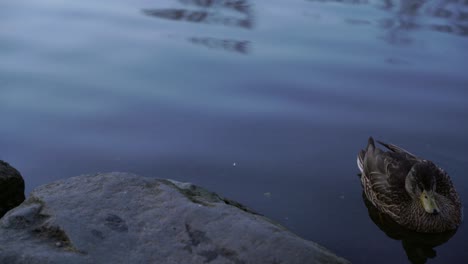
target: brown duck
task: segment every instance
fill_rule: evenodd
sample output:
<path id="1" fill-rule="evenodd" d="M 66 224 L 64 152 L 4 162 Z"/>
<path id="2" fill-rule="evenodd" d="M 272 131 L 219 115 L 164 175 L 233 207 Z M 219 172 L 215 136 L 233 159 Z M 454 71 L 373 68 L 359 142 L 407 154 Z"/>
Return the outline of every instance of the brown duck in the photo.
<path id="1" fill-rule="evenodd" d="M 397 223 L 411 230 L 427 233 L 443 232 L 456 229 L 462 221 L 463 215 L 461 202 L 449 176 L 446 172 L 432 162 L 418 157 L 395 145 L 378 142 L 389 150 L 382 150 L 376 147 L 372 136 L 368 142 L 367 148 L 358 152 L 357 163 L 361 173 L 361 182 L 367 199 L 380 211 L 388 215 Z"/>

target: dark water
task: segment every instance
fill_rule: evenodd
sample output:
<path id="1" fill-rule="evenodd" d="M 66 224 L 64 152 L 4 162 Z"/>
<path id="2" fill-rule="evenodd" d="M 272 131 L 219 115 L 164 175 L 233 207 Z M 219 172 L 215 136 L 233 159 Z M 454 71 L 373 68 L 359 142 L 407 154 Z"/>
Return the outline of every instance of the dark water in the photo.
<path id="1" fill-rule="evenodd" d="M 435 161 L 450 173 L 463 201 L 468 201 L 468 139 L 468 0 L 462 0 L 329 0 L 316 1 L 294 0 L 185 0 L 43 1 L 5 0 L 0 2 L 0 157 L 18 168 L 26 179 L 28 192 L 44 183 L 85 173 L 113 171 L 128 171 L 147 176 L 169 178 L 196 183 L 242 203 L 279 222 L 301 236 L 316 241 L 355 263 L 409 263 L 401 241 L 390 239 L 372 222 L 362 198 L 355 160 L 356 152 L 365 145 L 369 135 L 398 144 L 421 156 Z M 448 242 L 436 248 L 437 256 L 427 263 L 467 263 L 468 229 L 463 225 Z"/>

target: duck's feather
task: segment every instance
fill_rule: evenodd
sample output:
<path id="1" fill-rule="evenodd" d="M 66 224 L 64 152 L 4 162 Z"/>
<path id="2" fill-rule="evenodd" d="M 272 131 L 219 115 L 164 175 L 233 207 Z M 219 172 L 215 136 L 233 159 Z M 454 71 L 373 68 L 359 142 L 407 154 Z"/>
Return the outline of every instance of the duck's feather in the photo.
<path id="1" fill-rule="evenodd" d="M 401 209 L 396 204 L 402 203 L 410 199 L 404 188 L 406 175 L 413 165 L 418 160 L 415 156 L 408 152 L 394 145 L 378 142 L 392 151 L 383 151 L 376 147 L 372 136 L 369 140 L 367 148 L 361 156 L 363 155 L 362 160 L 362 181 L 366 195 L 368 195 L 370 201 L 377 207 L 396 218 L 398 218 Z"/>

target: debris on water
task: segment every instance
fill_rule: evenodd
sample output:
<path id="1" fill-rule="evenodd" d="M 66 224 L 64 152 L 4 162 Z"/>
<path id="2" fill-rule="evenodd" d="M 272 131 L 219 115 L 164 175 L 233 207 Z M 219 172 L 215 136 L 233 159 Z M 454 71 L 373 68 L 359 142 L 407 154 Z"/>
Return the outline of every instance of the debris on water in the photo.
<path id="1" fill-rule="evenodd" d="M 346 197 L 344 195 L 340 195 L 339 197 L 340 199 L 344 199 Z"/>
<path id="2" fill-rule="evenodd" d="M 235 162 L 231 165 L 234 167 L 238 164 Z"/>
<path id="3" fill-rule="evenodd" d="M 271 198 L 271 192 L 265 192 L 263 195 L 267 198 Z"/>

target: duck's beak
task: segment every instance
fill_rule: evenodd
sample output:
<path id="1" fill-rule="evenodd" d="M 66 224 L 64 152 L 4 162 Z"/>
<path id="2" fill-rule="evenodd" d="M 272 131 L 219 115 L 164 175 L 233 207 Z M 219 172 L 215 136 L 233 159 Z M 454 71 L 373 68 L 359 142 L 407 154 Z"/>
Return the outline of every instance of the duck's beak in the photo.
<path id="1" fill-rule="evenodd" d="M 422 205 L 426 212 L 432 214 L 436 215 L 440 213 L 440 210 L 435 199 L 434 192 L 432 191 L 428 191 L 424 190 L 421 194 L 420 198 Z"/>

